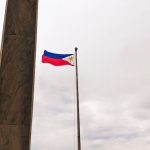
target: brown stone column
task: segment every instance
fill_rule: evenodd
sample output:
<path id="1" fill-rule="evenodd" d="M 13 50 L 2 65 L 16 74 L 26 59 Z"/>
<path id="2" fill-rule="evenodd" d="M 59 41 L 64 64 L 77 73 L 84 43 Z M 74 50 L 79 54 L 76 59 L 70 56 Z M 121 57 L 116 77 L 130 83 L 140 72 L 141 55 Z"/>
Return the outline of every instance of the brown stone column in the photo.
<path id="1" fill-rule="evenodd" d="M 8 0 L 7 5 L 5 20 L 5 24 L 4 29 L 2 47 L 2 51 L 0 63 L 0 150 L 29 150 L 30 148 L 31 129 L 32 119 L 33 92 L 34 83 L 34 64 L 35 60 L 36 38 L 37 13 L 38 0 Z"/>

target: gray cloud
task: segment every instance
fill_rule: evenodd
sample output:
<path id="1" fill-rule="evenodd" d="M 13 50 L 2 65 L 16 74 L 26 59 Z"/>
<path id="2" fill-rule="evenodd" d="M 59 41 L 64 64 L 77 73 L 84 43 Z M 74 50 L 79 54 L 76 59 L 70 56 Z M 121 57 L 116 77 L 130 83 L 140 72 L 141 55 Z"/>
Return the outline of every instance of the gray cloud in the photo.
<path id="1" fill-rule="evenodd" d="M 51 1 L 40 2 L 40 6 L 38 38 L 38 47 L 36 71 L 36 82 L 34 112 L 33 135 L 32 140 L 33 150 L 38 148 L 47 150 L 51 148 L 55 150 L 62 149 L 74 149 L 74 128 L 74 85 L 74 69 L 68 67 L 62 68 L 56 68 L 49 65 L 41 64 L 40 61 L 43 49 L 46 49 L 60 53 L 68 53 L 72 52 L 75 46 L 79 46 L 79 74 L 80 96 L 81 124 L 82 148 L 88 150 L 110 150 L 144 150 L 148 150 L 150 146 L 150 130 L 149 126 L 150 120 L 149 105 L 150 94 L 149 96 L 150 81 L 149 77 L 150 73 L 150 58 L 150 47 L 149 43 L 150 37 L 150 21 L 149 16 L 150 12 L 148 0 L 141 1 L 139 0 L 135 1 L 111 0 L 106 1 L 90 0 L 88 2 L 84 0 L 80 1 L 61 0 L 53 2 Z M 45 22 L 45 9 L 49 16 L 49 20 Z"/>

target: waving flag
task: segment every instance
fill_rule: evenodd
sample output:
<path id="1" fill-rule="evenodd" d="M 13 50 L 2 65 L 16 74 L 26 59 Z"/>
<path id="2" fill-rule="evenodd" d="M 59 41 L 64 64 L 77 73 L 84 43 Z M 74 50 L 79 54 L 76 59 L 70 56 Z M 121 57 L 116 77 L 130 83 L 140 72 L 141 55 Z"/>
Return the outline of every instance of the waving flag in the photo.
<path id="1" fill-rule="evenodd" d="M 55 66 L 59 66 L 68 65 L 74 66 L 74 54 L 58 54 L 49 52 L 45 50 L 44 49 L 44 54 L 42 56 L 42 63 L 47 63 L 51 64 Z"/>

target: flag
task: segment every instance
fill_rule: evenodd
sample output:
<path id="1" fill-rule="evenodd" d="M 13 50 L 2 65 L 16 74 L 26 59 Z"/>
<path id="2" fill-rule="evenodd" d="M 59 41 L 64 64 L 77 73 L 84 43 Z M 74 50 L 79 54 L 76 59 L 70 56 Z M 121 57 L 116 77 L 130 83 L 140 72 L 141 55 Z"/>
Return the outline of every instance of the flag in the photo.
<path id="1" fill-rule="evenodd" d="M 58 54 L 49 52 L 45 50 L 44 49 L 44 54 L 42 56 L 42 63 L 47 63 L 51 64 L 55 66 L 59 66 L 68 65 L 74 66 L 74 54 Z"/>

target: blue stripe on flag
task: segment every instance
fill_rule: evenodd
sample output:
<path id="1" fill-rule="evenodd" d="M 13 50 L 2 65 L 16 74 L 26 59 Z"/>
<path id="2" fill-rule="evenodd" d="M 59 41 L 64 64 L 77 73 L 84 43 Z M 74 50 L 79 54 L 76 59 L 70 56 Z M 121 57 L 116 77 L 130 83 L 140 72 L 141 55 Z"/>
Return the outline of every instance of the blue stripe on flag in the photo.
<path id="1" fill-rule="evenodd" d="M 58 54 L 49 52 L 45 50 L 44 51 L 44 56 L 51 58 L 60 59 L 62 59 L 69 56 L 73 55 L 75 54 Z"/>

